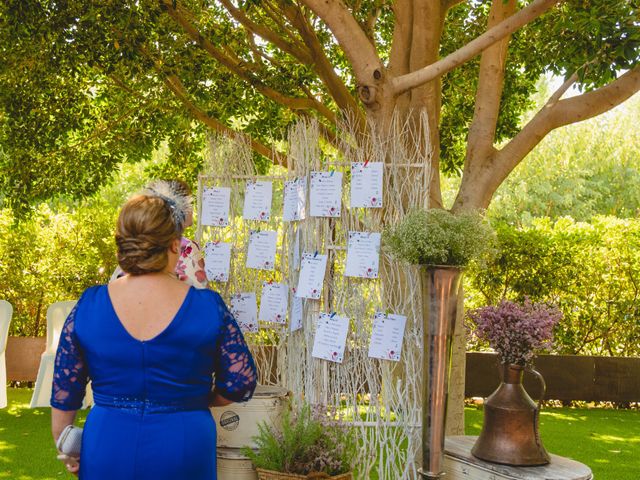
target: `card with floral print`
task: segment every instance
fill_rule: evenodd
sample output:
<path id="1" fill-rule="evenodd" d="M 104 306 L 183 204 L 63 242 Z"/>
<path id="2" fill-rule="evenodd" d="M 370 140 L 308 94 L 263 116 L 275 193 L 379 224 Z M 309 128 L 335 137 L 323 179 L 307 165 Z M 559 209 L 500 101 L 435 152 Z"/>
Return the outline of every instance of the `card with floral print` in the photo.
<path id="1" fill-rule="evenodd" d="M 381 234 L 377 232 L 361 232 L 349 231 L 348 236 L 347 256 L 344 276 L 350 277 L 373 278 L 378 278 Z"/>
<path id="2" fill-rule="evenodd" d="M 392 314 L 377 312 L 374 317 L 369 349 L 368 356 L 372 358 L 376 358 L 385 360 L 398 361 L 400 360 L 406 321 L 406 317 L 402 315 Z"/>
<path id="3" fill-rule="evenodd" d="M 276 255 L 277 231 L 250 231 L 249 242 L 246 261 L 246 267 L 251 268 L 265 270 L 274 270 Z"/>
<path id="4" fill-rule="evenodd" d="M 344 356 L 346 341 L 349 328 L 349 318 L 340 316 L 335 313 L 320 313 L 317 323 L 317 327 L 314 339 L 312 357 L 324 359 L 336 363 L 342 363 Z"/>
<path id="5" fill-rule="evenodd" d="M 281 324 L 286 323 L 286 319 L 288 308 L 288 300 L 289 290 L 287 284 L 271 282 L 263 282 L 262 294 L 260 299 L 259 320 Z"/>
<path id="6" fill-rule="evenodd" d="M 310 196 L 310 215 L 313 217 L 340 217 L 341 213 L 342 189 L 342 173 L 335 171 L 311 171 Z"/>
<path id="7" fill-rule="evenodd" d="M 229 278 L 231 251 L 231 244 L 223 242 L 208 242 L 205 246 L 205 269 L 207 277 L 210 281 L 227 282 Z"/>
<path id="8" fill-rule="evenodd" d="M 384 163 L 380 162 L 352 162 L 351 167 L 351 180 L 350 184 L 351 188 L 350 203 L 351 208 L 382 208 L 383 180 Z"/>
<path id="9" fill-rule="evenodd" d="M 230 313 L 233 315 L 241 330 L 245 333 L 249 332 L 254 333 L 258 331 L 257 306 L 256 296 L 255 292 L 247 292 L 243 293 L 238 293 L 231 296 L 231 302 Z"/>
<path id="10" fill-rule="evenodd" d="M 245 195 L 243 211 L 243 218 L 246 220 L 268 221 L 270 219 L 272 199 L 272 181 L 247 181 L 245 189 Z"/>
<path id="11" fill-rule="evenodd" d="M 204 187 L 202 197 L 202 206 L 200 216 L 202 225 L 224 227 L 229 225 L 229 221 L 230 199 L 231 189 L 226 187 Z"/>

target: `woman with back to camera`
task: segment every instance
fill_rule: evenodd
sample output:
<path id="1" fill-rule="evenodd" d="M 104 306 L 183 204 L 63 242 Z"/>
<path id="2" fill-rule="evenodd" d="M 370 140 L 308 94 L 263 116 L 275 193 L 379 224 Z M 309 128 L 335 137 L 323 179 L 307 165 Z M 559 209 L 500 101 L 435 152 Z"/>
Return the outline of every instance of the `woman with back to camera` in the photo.
<path id="1" fill-rule="evenodd" d="M 67 462 L 67 468 L 84 480 L 211 480 L 216 478 L 216 439 L 215 424 L 208 407 L 250 400 L 256 385 L 255 365 L 239 328 L 218 294 L 206 289 L 198 290 L 178 280 L 174 272 L 180 251 L 180 245 L 188 201 L 180 195 L 149 190 L 132 198 L 123 206 L 118 219 L 116 237 L 119 264 L 127 274 L 105 286 L 92 287 L 86 290 L 65 322 L 56 357 L 52 397 L 52 431 L 55 440 L 73 421 L 83 399 L 87 378 L 91 378 L 95 404 L 88 416 L 83 433 L 79 467 Z M 212 373 L 216 379 L 212 391 Z"/>

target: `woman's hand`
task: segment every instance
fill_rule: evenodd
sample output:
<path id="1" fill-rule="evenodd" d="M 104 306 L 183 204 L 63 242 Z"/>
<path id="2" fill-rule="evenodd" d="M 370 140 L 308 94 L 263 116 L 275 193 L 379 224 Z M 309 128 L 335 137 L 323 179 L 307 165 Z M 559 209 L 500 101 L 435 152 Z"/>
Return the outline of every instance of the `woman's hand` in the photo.
<path id="1" fill-rule="evenodd" d="M 74 458 L 69 456 L 65 454 L 60 454 L 56 457 L 60 460 L 65 464 L 67 471 L 78 477 L 79 467 L 79 459 Z"/>
<path id="2" fill-rule="evenodd" d="M 215 391 L 214 391 L 209 394 L 209 407 L 219 407 L 228 405 L 234 403 L 232 400 L 229 400 L 224 397 Z"/>

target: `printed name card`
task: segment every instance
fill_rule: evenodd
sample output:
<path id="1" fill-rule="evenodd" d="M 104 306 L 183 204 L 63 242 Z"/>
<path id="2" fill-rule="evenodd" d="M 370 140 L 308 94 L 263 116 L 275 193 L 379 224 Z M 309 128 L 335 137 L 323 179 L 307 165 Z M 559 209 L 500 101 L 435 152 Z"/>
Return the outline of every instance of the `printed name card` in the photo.
<path id="1" fill-rule="evenodd" d="M 310 215 L 316 217 L 340 217 L 342 190 L 342 172 L 337 172 L 313 171 L 311 174 L 310 199 Z"/>
<path id="2" fill-rule="evenodd" d="M 284 182 L 284 193 L 283 216 L 283 221 L 294 221 L 306 219 L 306 199 L 307 185 L 306 178 L 301 177 L 293 180 Z"/>
<path id="3" fill-rule="evenodd" d="M 378 278 L 381 234 L 376 232 L 358 232 L 350 231 L 348 235 L 348 241 L 346 265 L 344 275 L 350 277 L 373 278 Z"/>
<path id="4" fill-rule="evenodd" d="M 242 332 L 247 332 L 254 333 L 258 331 L 257 308 L 256 296 L 254 292 L 250 292 L 246 293 L 240 293 L 232 295 L 230 312 L 234 317 Z"/>
<path id="5" fill-rule="evenodd" d="M 229 225 L 229 221 L 230 199 L 231 189 L 226 187 L 206 187 L 203 189 L 202 204 L 202 210 L 200 213 L 202 225 L 225 227 Z"/>
<path id="6" fill-rule="evenodd" d="M 286 318 L 288 307 L 288 285 L 279 283 L 269 282 L 263 282 L 263 286 L 260 304 L 259 319 L 260 320 L 282 324 L 286 323 Z"/>
<path id="7" fill-rule="evenodd" d="M 303 298 L 319 299 L 321 294 L 326 269 L 327 259 L 327 255 L 305 252 L 302 257 L 298 285 L 296 289 L 296 296 Z"/>
<path id="8" fill-rule="evenodd" d="M 303 325 L 303 299 L 294 295 L 292 299 L 292 305 L 290 315 L 290 331 L 293 332 L 297 330 L 302 329 Z"/>
<path id="9" fill-rule="evenodd" d="M 205 246 L 205 270 L 207 277 L 210 281 L 227 282 L 229 278 L 231 251 L 231 244 L 223 242 L 208 242 Z"/>
<path id="10" fill-rule="evenodd" d="M 363 207 L 366 208 L 382 208 L 383 180 L 384 163 L 380 162 L 352 162 L 351 169 L 351 197 L 350 204 L 351 208 Z"/>
<path id="11" fill-rule="evenodd" d="M 250 268 L 266 270 L 274 270 L 276 251 L 277 232 L 273 231 L 251 231 L 250 234 L 246 263 L 246 267 Z"/>
<path id="12" fill-rule="evenodd" d="M 381 312 L 377 312 L 374 317 L 372 332 L 368 356 L 372 358 L 376 358 L 386 360 L 399 361 L 400 359 L 406 322 L 406 317 L 401 315 L 391 314 L 386 314 Z"/>
<path id="13" fill-rule="evenodd" d="M 313 357 L 327 360 L 338 363 L 342 363 L 344 356 L 346 342 L 349 326 L 349 319 L 338 315 L 334 313 L 320 313 L 318 320 L 312 353 Z"/>
<path id="14" fill-rule="evenodd" d="M 243 218 L 247 220 L 251 220 L 268 221 L 270 217 L 272 200 L 272 182 L 268 181 L 249 181 L 246 183 L 243 213 Z"/>

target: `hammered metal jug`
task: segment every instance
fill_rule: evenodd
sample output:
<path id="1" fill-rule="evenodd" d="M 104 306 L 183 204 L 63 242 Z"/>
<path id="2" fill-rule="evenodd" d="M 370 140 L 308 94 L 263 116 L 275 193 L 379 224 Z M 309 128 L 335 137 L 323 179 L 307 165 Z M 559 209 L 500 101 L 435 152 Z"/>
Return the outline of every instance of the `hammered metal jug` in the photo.
<path id="1" fill-rule="evenodd" d="M 496 391 L 488 398 L 484 405 L 484 421 L 482 431 L 471 452 L 476 457 L 489 462 L 517 466 L 529 466 L 544 465 L 550 462 L 549 456 L 542 444 L 539 434 L 539 423 L 540 403 L 536 404 L 527 393 L 522 384 L 523 375 L 525 368 L 519 365 L 509 365 L 503 364 L 503 381 Z M 542 382 L 543 392 L 540 401 L 541 403 L 546 388 L 542 374 L 531 368 L 525 369 L 533 374 Z"/>

